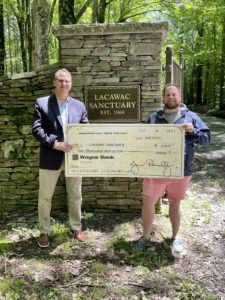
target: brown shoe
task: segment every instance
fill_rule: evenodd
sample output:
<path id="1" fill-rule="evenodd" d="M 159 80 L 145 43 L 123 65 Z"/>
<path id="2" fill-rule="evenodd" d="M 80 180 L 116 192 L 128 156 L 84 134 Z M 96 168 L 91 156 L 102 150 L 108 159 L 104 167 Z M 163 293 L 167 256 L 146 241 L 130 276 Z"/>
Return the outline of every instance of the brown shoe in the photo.
<path id="1" fill-rule="evenodd" d="M 78 230 L 75 230 L 74 233 L 74 238 L 78 240 L 80 242 L 86 242 L 86 238 L 83 232 Z"/>
<path id="2" fill-rule="evenodd" d="M 41 234 L 39 238 L 38 239 L 38 245 L 43 248 L 48 247 L 50 243 L 49 242 L 48 234 Z"/>

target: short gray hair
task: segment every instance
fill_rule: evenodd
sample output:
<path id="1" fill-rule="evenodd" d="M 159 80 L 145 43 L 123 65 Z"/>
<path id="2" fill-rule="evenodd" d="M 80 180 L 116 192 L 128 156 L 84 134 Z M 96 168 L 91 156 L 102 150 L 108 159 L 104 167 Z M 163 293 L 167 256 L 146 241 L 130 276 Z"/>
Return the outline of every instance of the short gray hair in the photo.
<path id="1" fill-rule="evenodd" d="M 54 80 L 57 80 L 58 78 L 58 73 L 61 72 L 68 74 L 71 78 L 71 83 L 72 81 L 72 75 L 71 74 L 67 69 L 63 68 L 61 69 L 60 69 L 55 73 Z"/>

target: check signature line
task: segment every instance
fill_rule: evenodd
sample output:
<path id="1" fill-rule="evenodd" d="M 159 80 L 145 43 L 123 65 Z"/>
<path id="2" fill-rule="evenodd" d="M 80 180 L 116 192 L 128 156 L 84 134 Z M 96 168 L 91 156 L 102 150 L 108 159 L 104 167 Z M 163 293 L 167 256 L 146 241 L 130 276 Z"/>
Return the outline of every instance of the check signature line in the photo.
<path id="1" fill-rule="evenodd" d="M 152 167 L 162 167 L 163 169 L 163 176 L 168 177 L 170 177 L 172 172 L 171 167 L 174 165 L 168 165 L 170 164 L 166 161 L 162 161 L 161 164 L 157 165 L 153 163 L 155 162 L 151 159 L 147 159 L 143 164 L 138 164 L 133 160 L 134 161 L 130 164 L 131 168 L 130 170 L 132 175 L 138 175 L 139 173 L 139 167 L 147 166 Z"/>

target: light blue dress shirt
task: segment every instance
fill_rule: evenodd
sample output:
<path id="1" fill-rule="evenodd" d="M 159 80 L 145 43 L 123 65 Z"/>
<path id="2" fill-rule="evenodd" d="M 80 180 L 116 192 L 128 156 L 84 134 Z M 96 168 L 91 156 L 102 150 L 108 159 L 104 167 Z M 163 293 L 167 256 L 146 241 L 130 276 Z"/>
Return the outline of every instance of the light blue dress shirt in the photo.
<path id="1" fill-rule="evenodd" d="M 65 125 L 68 124 L 68 97 L 66 101 L 64 104 L 61 104 L 59 99 L 57 99 L 58 103 L 58 105 L 60 112 L 63 124 L 63 130 L 65 134 Z"/>

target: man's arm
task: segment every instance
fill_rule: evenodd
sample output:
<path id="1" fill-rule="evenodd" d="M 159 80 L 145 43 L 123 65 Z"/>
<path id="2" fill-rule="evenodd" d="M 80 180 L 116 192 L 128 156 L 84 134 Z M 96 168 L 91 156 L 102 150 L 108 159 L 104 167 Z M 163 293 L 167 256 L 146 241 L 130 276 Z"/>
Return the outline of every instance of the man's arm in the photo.
<path id="1" fill-rule="evenodd" d="M 85 105 L 82 103 L 83 105 L 81 117 L 80 123 L 89 123 L 88 116 L 87 118 L 87 113 Z"/>
<path id="2" fill-rule="evenodd" d="M 187 132 L 190 136 L 190 138 L 192 138 L 196 144 L 204 145 L 208 145 L 210 142 L 210 138 L 211 138 L 210 134 L 210 130 L 202 120 L 195 114 L 195 118 L 193 118 L 193 123 L 187 123 L 183 124 L 183 127 L 186 133 Z"/>
<path id="3" fill-rule="evenodd" d="M 57 139 L 57 135 L 49 133 L 48 134 L 44 128 L 44 115 L 45 113 L 41 107 L 38 101 L 38 99 L 35 104 L 34 112 L 33 117 L 33 121 L 32 132 L 35 138 L 42 144 L 49 148 L 53 148 L 55 143 Z M 47 117 L 47 113 L 45 116 L 45 120 Z"/>

